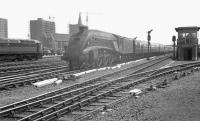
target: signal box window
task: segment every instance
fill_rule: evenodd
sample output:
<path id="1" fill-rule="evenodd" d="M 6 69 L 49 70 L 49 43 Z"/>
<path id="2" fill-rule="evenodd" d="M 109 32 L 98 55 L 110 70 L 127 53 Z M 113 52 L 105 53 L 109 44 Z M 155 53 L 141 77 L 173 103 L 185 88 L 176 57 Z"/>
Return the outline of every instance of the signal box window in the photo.
<path id="1" fill-rule="evenodd" d="M 186 33 L 179 33 L 179 38 L 185 38 L 186 37 Z"/>
<path id="2" fill-rule="evenodd" d="M 197 38 L 197 33 L 193 32 L 195 33 L 191 33 L 191 38 Z"/>

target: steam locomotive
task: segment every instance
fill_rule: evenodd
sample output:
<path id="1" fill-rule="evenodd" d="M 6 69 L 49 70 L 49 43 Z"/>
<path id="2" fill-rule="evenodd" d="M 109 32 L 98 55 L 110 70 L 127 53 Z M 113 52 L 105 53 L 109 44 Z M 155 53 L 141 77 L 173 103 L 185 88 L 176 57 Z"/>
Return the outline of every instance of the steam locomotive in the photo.
<path id="1" fill-rule="evenodd" d="M 172 52 L 173 47 L 163 45 L 161 44 L 151 44 L 150 52 L 148 52 L 148 43 L 144 41 L 128 38 L 124 37 L 114 34 L 102 31 L 96 30 L 90 30 L 85 26 L 80 26 L 79 31 L 78 33 L 73 34 L 70 38 L 69 43 L 67 47 L 65 47 L 65 52 L 62 58 L 64 60 L 69 62 L 69 65 L 71 69 L 79 68 L 92 67 L 98 67 L 111 65 L 117 62 L 122 62 L 126 61 L 140 58 L 144 57 L 148 57 L 162 54 Z"/>
<path id="2" fill-rule="evenodd" d="M 26 60 L 36 60 L 42 58 L 42 46 L 40 42 L 36 40 L 20 39 L 14 39 L 0 38 L 0 61 L 15 61 L 15 60 L 19 61 Z"/>

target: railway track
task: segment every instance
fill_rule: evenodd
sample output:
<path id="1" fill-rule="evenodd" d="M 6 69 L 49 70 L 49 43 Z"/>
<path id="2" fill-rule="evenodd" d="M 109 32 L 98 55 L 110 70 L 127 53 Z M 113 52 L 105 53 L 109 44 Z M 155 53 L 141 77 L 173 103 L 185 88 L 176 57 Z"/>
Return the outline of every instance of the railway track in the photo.
<path id="1" fill-rule="evenodd" d="M 47 116 L 48 117 L 53 115 L 53 118 L 55 115 L 51 113 L 53 113 L 61 110 L 61 112 L 67 108 L 68 112 L 73 111 L 73 108 L 77 109 L 76 108 L 77 104 L 82 104 L 87 102 L 81 102 L 82 100 L 95 99 L 94 97 L 100 93 L 105 92 L 111 89 L 113 89 L 126 85 L 130 83 L 130 80 L 124 81 L 122 80 L 126 79 L 131 78 L 129 77 L 136 79 L 146 76 L 156 71 L 157 70 L 151 70 L 151 71 L 138 74 L 134 74 L 140 72 L 154 65 L 159 63 L 167 58 L 166 57 L 162 60 L 163 59 L 157 59 L 154 63 L 154 61 L 144 64 L 136 66 L 139 69 L 135 69 L 135 71 L 131 73 L 128 73 L 127 76 L 119 77 L 120 78 L 110 80 L 110 81 L 103 79 L 104 78 L 113 75 L 111 73 L 99 76 L 100 77 L 95 77 L 94 79 L 90 79 L 82 83 L 77 84 L 58 90 L 48 93 L 32 98 L 12 104 L 5 106 L 0 108 L 0 116 L 3 117 L 13 117 L 22 121 L 45 120 L 45 121 L 50 119 L 45 117 Z M 117 71 L 113 73 L 115 73 L 115 74 L 121 72 L 122 70 Z M 57 118 L 61 115 L 58 113 Z M 80 105 L 77 106 L 80 107 Z"/>
<path id="2" fill-rule="evenodd" d="M 4 62 L 0 63 L 0 67 L 3 68 L 3 67 L 7 67 L 14 66 L 12 67 L 17 66 L 25 65 L 34 64 L 42 63 L 53 62 L 57 62 L 61 60 L 56 58 L 55 59 L 53 58 L 49 59 L 44 59 L 32 61 L 27 61 L 13 62 Z"/>
<path id="3" fill-rule="evenodd" d="M 16 67 L 2 68 L 0 70 L 0 77 L 10 76 L 19 74 L 28 73 L 39 70 L 51 68 L 59 66 L 63 66 L 68 64 L 61 62 L 52 63 L 52 62 L 50 63 L 45 63 L 41 64 L 37 63 L 39 64 L 24 65 L 19 67 L 20 66 Z"/>
<path id="4" fill-rule="evenodd" d="M 32 72 L 23 74 L 19 74 L 10 76 L 0 77 L 0 89 L 6 89 L 15 88 L 21 86 L 30 85 L 35 82 L 42 80 L 58 77 L 62 76 L 64 74 L 69 71 L 69 68 L 66 66 L 59 66 L 55 68 L 55 67 L 50 68 Z M 111 72 L 110 74 L 106 74 L 107 77 L 114 74 L 118 73 L 122 71 L 129 70 L 132 68 L 136 68 L 135 69 L 141 66 L 142 65 L 138 65 L 138 66 L 131 67 L 114 72 L 115 73 Z M 149 64 L 151 61 L 149 63 L 149 61 L 145 63 L 143 63 L 142 67 L 145 64 Z M 160 61 L 159 58 L 158 60 Z M 155 63 L 157 63 L 156 61 Z M 70 71 L 69 73 L 71 73 Z M 162 62 L 162 59 L 161 60 Z"/>
<path id="5" fill-rule="evenodd" d="M 169 58 L 170 58 L 170 55 L 166 55 L 168 56 L 163 56 L 159 58 L 148 61 L 137 65 L 128 67 L 126 68 L 122 68 L 118 70 L 114 70 L 111 72 L 106 74 L 101 77 L 103 80 L 103 78 L 110 79 L 123 76 L 123 75 L 127 75 L 135 73 L 138 73 L 145 70 L 149 70 L 147 69 L 155 65 L 163 62 Z"/>
<path id="6" fill-rule="evenodd" d="M 0 78 L 0 89 L 4 89 L 15 88 L 21 86 L 30 85 L 35 82 L 43 80 L 57 77 L 61 75 L 62 74 L 66 73 L 70 73 L 69 70 L 68 66 L 56 66 L 58 67 L 54 67 L 50 68 L 37 71 L 24 74 L 18 75 L 16 75 L 5 77 Z"/>
<path id="7" fill-rule="evenodd" d="M 9 75 L 7 75 L 0 77 L 0 80 L 7 79 L 19 78 L 22 77 L 31 75 L 40 74 L 48 71 L 49 69 L 49 71 L 59 69 L 61 67 L 65 68 L 64 67 L 68 68 L 68 66 L 64 65 L 52 65 L 47 68 L 44 67 L 43 69 L 43 67 L 39 68 L 36 70 L 34 70 L 34 67 L 30 72 L 28 71 L 25 73 L 20 73 Z"/>

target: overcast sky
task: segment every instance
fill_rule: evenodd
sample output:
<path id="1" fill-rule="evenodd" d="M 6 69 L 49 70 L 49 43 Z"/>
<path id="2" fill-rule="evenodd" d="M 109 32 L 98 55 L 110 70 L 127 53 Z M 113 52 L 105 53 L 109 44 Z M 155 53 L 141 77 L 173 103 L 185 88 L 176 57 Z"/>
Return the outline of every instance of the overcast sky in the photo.
<path id="1" fill-rule="evenodd" d="M 78 16 L 79 12 L 82 12 L 82 20 L 85 24 L 86 13 L 88 12 L 89 19 L 88 23 L 90 29 L 96 29 L 113 33 L 128 37 L 133 37 L 137 36 L 139 39 L 147 41 L 147 31 L 153 28 L 152 37 L 152 42 L 167 44 L 171 44 L 172 35 L 177 35 L 174 29 L 175 27 L 186 26 L 200 26 L 200 0 L 1 0 L 0 14 L 0 18 L 4 18 L 8 19 L 8 26 L 9 38 L 27 38 L 29 30 L 29 21 L 34 19 L 41 18 L 48 20 L 49 16 L 55 17 L 56 29 L 56 33 L 68 33 L 68 23 L 75 24 L 78 20 Z"/>

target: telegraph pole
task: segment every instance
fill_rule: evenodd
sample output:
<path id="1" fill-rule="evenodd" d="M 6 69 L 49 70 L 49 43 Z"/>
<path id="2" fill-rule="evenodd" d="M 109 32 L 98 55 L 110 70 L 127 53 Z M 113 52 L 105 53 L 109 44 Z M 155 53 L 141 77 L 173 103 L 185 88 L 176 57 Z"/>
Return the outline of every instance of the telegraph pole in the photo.
<path id="1" fill-rule="evenodd" d="M 148 53 L 150 53 L 150 45 L 151 35 L 150 35 L 153 30 L 152 28 L 151 30 L 147 32 L 148 36 L 147 35 L 148 45 Z M 149 56 L 147 59 L 149 60 Z"/>

